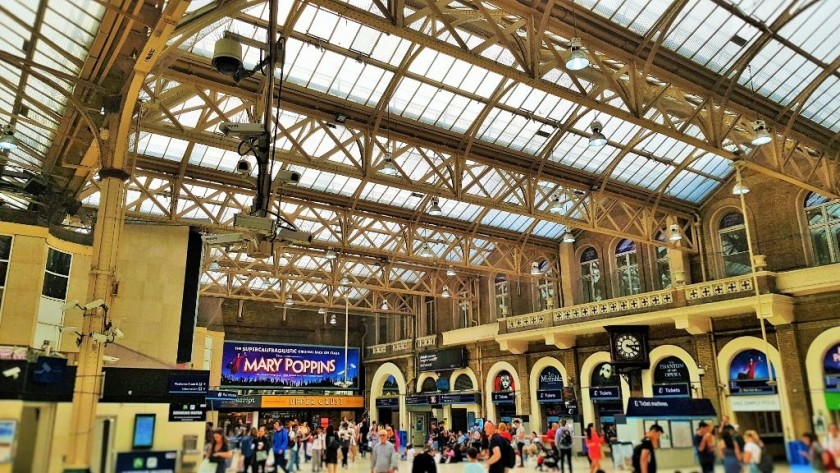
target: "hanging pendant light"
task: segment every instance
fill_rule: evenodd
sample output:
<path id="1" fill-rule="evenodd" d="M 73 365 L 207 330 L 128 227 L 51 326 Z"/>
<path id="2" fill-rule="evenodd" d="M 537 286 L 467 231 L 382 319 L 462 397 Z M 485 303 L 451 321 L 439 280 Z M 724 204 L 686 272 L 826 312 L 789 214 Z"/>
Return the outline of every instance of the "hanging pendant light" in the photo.
<path id="1" fill-rule="evenodd" d="M 318 310 L 318 314 L 321 315 L 327 314 L 325 308 L 319 308 Z"/>
<path id="2" fill-rule="evenodd" d="M 442 215 L 442 210 L 439 204 L 439 201 L 437 197 L 433 197 L 431 201 L 431 205 L 429 206 L 428 213 L 431 216 L 438 216 Z"/>
<path id="3" fill-rule="evenodd" d="M 428 244 L 424 243 L 418 253 L 418 256 L 425 258 L 432 258 L 435 256 Z"/>
<path id="4" fill-rule="evenodd" d="M 749 187 L 744 184 L 740 182 L 738 182 L 733 186 L 732 193 L 734 195 L 745 195 L 750 192 L 750 191 Z"/>
<path id="5" fill-rule="evenodd" d="M 676 224 L 672 224 L 670 227 L 670 231 L 669 240 L 672 242 L 677 242 L 683 239 L 679 226 Z"/>
<path id="6" fill-rule="evenodd" d="M 0 127 L 0 151 L 11 151 L 16 149 L 18 144 L 18 140 L 14 135 L 14 128 L 10 125 L 4 125 Z"/>
<path id="7" fill-rule="evenodd" d="M 573 37 L 570 42 L 570 54 L 566 61 L 566 68 L 571 71 L 579 71 L 587 68 L 590 64 L 589 56 L 583 49 L 582 43 L 580 37 Z"/>
<path id="8" fill-rule="evenodd" d="M 576 241 L 575 237 L 571 232 L 567 231 L 566 231 L 562 237 L 562 241 L 565 243 L 573 243 Z"/>
<path id="9" fill-rule="evenodd" d="M 336 315 L 334 314 L 332 314 L 330 315 L 329 324 L 335 326 L 337 323 Z"/>
<path id="10" fill-rule="evenodd" d="M 325 254 L 325 258 L 329 260 L 333 260 L 337 258 L 337 253 L 332 248 L 328 248 L 328 249 Z"/>
<path id="11" fill-rule="evenodd" d="M 218 262 L 214 260 L 209 264 L 208 269 L 210 271 L 218 271 L 220 270 L 220 266 Z"/>
<path id="12" fill-rule="evenodd" d="M 387 300 L 383 300 L 380 307 L 381 310 L 389 310 L 390 308 L 389 304 L 388 304 Z"/>
<path id="13" fill-rule="evenodd" d="M 384 162 L 382 166 L 379 171 L 381 173 L 388 176 L 396 176 L 399 172 L 396 166 L 393 161 L 391 152 L 384 152 Z"/>
<path id="14" fill-rule="evenodd" d="M 752 124 L 754 132 L 751 142 L 752 146 L 761 146 L 770 143 L 772 140 L 772 136 L 768 132 L 764 120 L 756 119 Z"/>
<path id="15" fill-rule="evenodd" d="M 456 272 L 453 268 L 452 266 L 449 266 L 446 272 L 446 275 L 451 277 L 452 276 L 456 276 Z"/>
<path id="16" fill-rule="evenodd" d="M 450 290 L 449 290 L 447 286 L 444 285 L 441 293 L 441 297 L 444 298 L 450 298 L 451 296 Z"/>
<path id="17" fill-rule="evenodd" d="M 596 120 L 592 122 L 590 126 L 591 134 L 589 140 L 589 147 L 602 147 L 607 144 L 607 140 L 606 136 L 602 133 L 603 127 L 602 123 Z"/>
<path id="18" fill-rule="evenodd" d="M 294 305 L 294 301 L 291 297 L 287 297 L 284 303 L 286 305 L 284 306 L 290 307 Z"/>
<path id="19" fill-rule="evenodd" d="M 531 268 L 531 275 L 534 276 L 538 276 L 542 274 L 542 271 L 540 270 L 539 263 L 537 262 L 533 262 Z"/>
<path id="20" fill-rule="evenodd" d="M 562 205 L 558 196 L 556 194 L 552 197 L 552 201 L 548 208 L 549 213 L 554 214 L 558 214 L 562 213 L 563 209 Z"/>
<path id="21" fill-rule="evenodd" d="M 351 283 L 351 281 L 349 277 L 345 276 L 341 278 L 340 282 L 341 286 L 349 286 Z"/>

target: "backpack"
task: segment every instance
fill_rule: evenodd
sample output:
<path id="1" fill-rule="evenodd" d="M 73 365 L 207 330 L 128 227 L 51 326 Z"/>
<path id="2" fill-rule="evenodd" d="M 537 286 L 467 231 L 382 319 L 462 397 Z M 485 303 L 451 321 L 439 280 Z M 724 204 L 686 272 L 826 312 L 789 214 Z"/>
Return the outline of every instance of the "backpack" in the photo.
<path id="1" fill-rule="evenodd" d="M 560 443 L 564 446 L 571 446 L 572 444 L 572 438 L 571 434 L 569 430 L 564 430 L 562 434 L 561 435 Z"/>
<path id="2" fill-rule="evenodd" d="M 502 453 L 502 457 L 504 464 L 506 468 L 516 468 L 516 453 L 510 442 L 505 439 L 503 443 Z"/>
<path id="3" fill-rule="evenodd" d="M 773 465 L 773 459 L 771 455 L 767 453 L 766 448 L 761 448 L 761 453 L 758 465 L 757 466 L 761 473 L 772 473 L 774 468 Z"/>
<path id="4" fill-rule="evenodd" d="M 338 440 L 335 436 L 330 436 L 329 439 L 330 439 L 327 448 L 336 450 L 340 448 L 340 444 Z"/>
<path id="5" fill-rule="evenodd" d="M 634 472 L 641 472 L 641 458 L 642 450 L 644 449 L 644 445 L 640 443 L 640 444 L 635 446 L 633 450 L 632 459 L 632 466 Z"/>

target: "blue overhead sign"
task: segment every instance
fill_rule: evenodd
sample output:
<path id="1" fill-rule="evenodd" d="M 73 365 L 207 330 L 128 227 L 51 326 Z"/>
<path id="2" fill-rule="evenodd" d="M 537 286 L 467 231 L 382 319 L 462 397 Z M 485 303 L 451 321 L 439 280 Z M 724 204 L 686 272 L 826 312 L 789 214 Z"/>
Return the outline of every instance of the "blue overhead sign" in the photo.
<path id="1" fill-rule="evenodd" d="M 627 407 L 626 418 L 649 418 L 662 419 L 687 418 L 708 419 L 717 417 L 714 407 L 709 399 L 661 398 L 644 398 L 630 397 Z"/>
<path id="2" fill-rule="evenodd" d="M 600 401 L 621 400 L 621 394 L 620 387 L 616 386 L 601 386 L 599 387 L 590 387 L 589 390 L 590 395 L 590 399 L 594 401 Z"/>
<path id="3" fill-rule="evenodd" d="M 492 392 L 492 402 L 495 404 L 513 404 L 515 401 L 515 392 Z"/>
<path id="4" fill-rule="evenodd" d="M 376 398 L 375 404 L 377 408 L 399 408 L 399 398 Z"/>
<path id="5" fill-rule="evenodd" d="M 685 383 L 679 384 L 653 384 L 653 393 L 654 397 L 691 397 L 689 385 Z"/>

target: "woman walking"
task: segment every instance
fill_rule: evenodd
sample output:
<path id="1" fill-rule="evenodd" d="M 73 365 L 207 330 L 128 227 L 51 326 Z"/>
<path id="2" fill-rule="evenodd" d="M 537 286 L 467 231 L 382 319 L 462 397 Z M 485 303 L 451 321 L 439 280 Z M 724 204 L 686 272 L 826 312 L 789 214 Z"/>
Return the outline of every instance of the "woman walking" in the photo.
<path id="1" fill-rule="evenodd" d="M 734 440 L 731 431 L 725 429 L 721 434 L 721 439 L 718 446 L 719 456 L 723 461 L 724 469 L 725 473 L 741 473 L 742 469 L 741 464 L 742 454 L 738 445 Z"/>
<path id="2" fill-rule="evenodd" d="M 750 430 L 745 432 L 744 437 L 745 444 L 744 446 L 743 463 L 748 467 L 748 473 L 760 473 L 759 464 L 761 461 L 761 456 L 764 454 L 763 449 L 763 444 L 755 431 Z"/>
<path id="3" fill-rule="evenodd" d="M 266 464 L 271 445 L 264 426 L 259 428 L 254 448 L 254 455 L 255 473 L 266 473 Z"/>
<path id="4" fill-rule="evenodd" d="M 586 437 L 585 442 L 590 462 L 590 473 L 594 473 L 601 469 L 600 463 L 602 456 L 602 451 L 601 446 L 604 441 L 604 437 L 600 436 L 595 428 L 593 423 L 589 423 L 586 429 Z"/>
<path id="5" fill-rule="evenodd" d="M 243 437 L 240 443 L 240 449 L 243 460 L 243 473 L 252 473 L 256 470 L 255 459 L 255 447 L 258 432 L 256 428 L 251 428 L 249 434 L 244 436 Z"/>
<path id="6" fill-rule="evenodd" d="M 325 441 L 326 446 L 325 451 L 325 460 L 327 471 L 327 473 L 336 473 L 338 461 L 338 451 L 340 447 L 340 442 L 333 426 L 329 425 L 326 430 Z"/>
<path id="7" fill-rule="evenodd" d="M 217 429 L 213 431 L 212 440 L 207 453 L 207 458 L 209 462 L 215 464 L 215 473 L 225 473 L 227 461 L 232 458 L 233 452 L 229 451 L 228 444 L 224 436 L 224 431 L 221 429 Z"/>

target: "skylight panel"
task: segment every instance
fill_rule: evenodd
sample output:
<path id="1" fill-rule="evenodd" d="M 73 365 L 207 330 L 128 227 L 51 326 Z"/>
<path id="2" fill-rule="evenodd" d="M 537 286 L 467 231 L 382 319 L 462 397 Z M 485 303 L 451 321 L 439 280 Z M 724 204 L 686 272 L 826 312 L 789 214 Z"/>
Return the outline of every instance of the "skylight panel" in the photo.
<path id="1" fill-rule="evenodd" d="M 371 53 L 371 57 L 379 61 L 385 62 L 397 67 L 404 58 L 412 43 L 395 35 L 381 35 L 375 47 Z"/>
<path id="2" fill-rule="evenodd" d="M 656 189 L 674 169 L 674 167 L 656 161 L 633 153 L 627 153 L 616 166 L 610 177 L 615 180 L 651 190 Z"/>
<path id="3" fill-rule="evenodd" d="M 745 87 L 753 86 L 758 93 L 782 105 L 787 105 L 806 87 L 810 84 L 820 71 L 820 67 L 774 40 L 770 40 L 766 46 L 759 51 L 752 63 L 753 77 L 743 73 L 739 79 L 739 83 Z"/>
<path id="4" fill-rule="evenodd" d="M 511 213 L 506 211 L 494 209 L 490 209 L 482 220 L 482 224 L 498 228 L 501 228 L 517 232 L 521 232 L 528 228 L 533 223 L 534 219 L 533 217 Z"/>
<path id="5" fill-rule="evenodd" d="M 840 27 L 840 2 L 834 1 L 816 2 L 809 8 L 795 17 L 780 29 L 779 34 L 820 60 L 826 63 L 830 63 L 836 58 L 838 50 L 837 32 Z"/>
<path id="6" fill-rule="evenodd" d="M 667 195 L 694 203 L 699 203 L 717 187 L 721 184 L 720 183 L 687 170 L 682 170 L 670 184 L 665 191 Z"/>
<path id="7" fill-rule="evenodd" d="M 411 197 L 412 191 L 401 189 L 396 187 L 368 182 L 360 194 L 361 198 L 365 200 L 405 208 L 415 208 L 418 200 Z"/>
<path id="8" fill-rule="evenodd" d="M 835 132 L 840 132 L 840 113 L 837 112 L 840 107 L 840 80 L 833 76 L 829 76 L 820 84 L 809 98 L 802 111 L 802 115 L 825 127 L 830 129 Z"/>
<path id="9" fill-rule="evenodd" d="M 728 177 L 733 171 L 732 163 L 727 159 L 711 153 L 706 153 L 699 157 L 690 164 L 688 168 L 723 179 Z"/>
<path id="10" fill-rule="evenodd" d="M 532 230 L 531 234 L 540 237 L 553 239 L 557 239 L 565 232 L 566 228 L 565 226 L 557 223 L 544 220 L 541 220 Z"/>
<path id="11" fill-rule="evenodd" d="M 474 220 L 480 213 L 483 209 L 481 206 L 446 198 L 438 198 L 439 204 L 443 212 L 443 215 L 447 217 L 470 222 Z"/>

